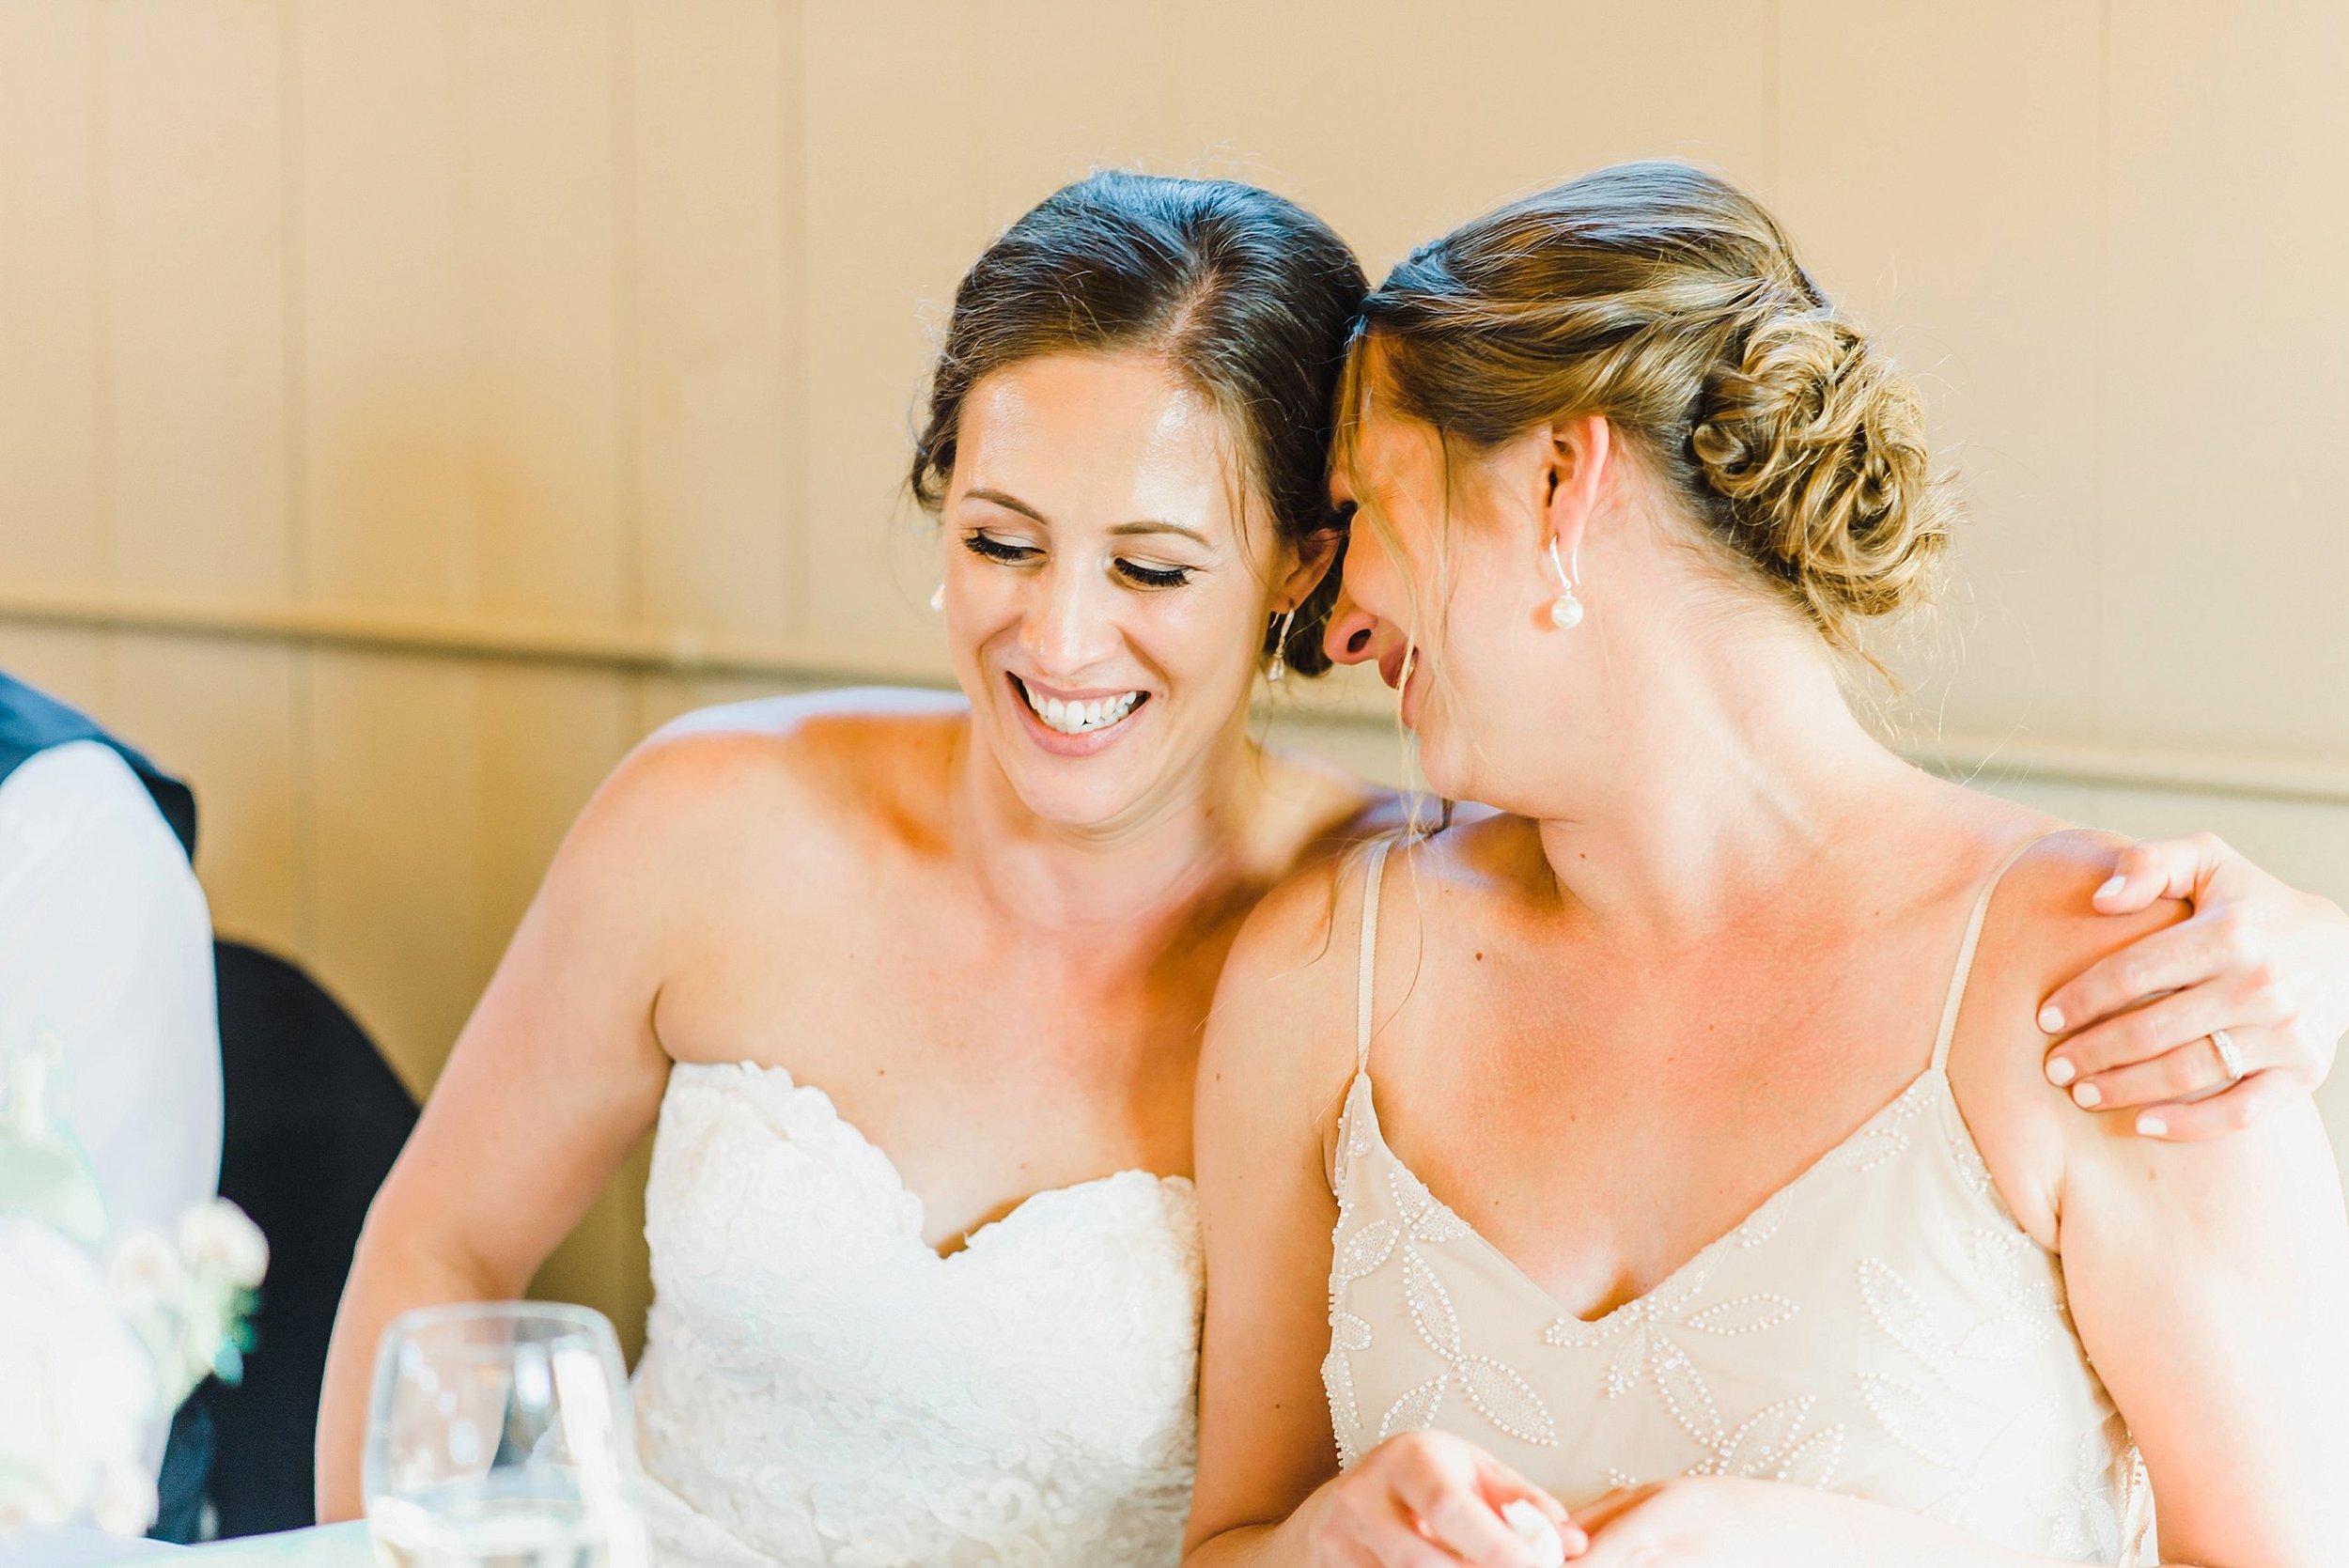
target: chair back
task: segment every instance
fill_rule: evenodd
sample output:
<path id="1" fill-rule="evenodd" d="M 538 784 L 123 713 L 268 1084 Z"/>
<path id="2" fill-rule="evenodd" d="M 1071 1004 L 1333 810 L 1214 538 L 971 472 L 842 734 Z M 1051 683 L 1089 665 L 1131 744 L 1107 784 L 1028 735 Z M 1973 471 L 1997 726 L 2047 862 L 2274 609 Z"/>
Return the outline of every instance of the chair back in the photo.
<path id="1" fill-rule="evenodd" d="M 314 1449 L 317 1414 L 333 1322 L 366 1210 L 416 1121 L 417 1105 L 363 1030 L 327 992 L 293 963 L 241 943 L 221 940 L 215 947 L 225 1113 L 221 1194 L 241 1207 L 264 1233 L 272 1254 L 255 1326 L 257 1342 L 239 1387 L 208 1383 L 200 1394 L 214 1427 L 214 1456 L 208 1491 L 223 1538 L 306 1527 L 314 1522 Z"/>

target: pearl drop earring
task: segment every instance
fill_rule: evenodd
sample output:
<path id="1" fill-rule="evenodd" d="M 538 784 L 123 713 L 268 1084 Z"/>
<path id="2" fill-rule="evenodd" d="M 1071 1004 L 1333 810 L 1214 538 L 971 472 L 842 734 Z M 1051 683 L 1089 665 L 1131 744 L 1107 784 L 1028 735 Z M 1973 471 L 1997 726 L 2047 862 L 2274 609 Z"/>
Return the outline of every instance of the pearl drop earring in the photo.
<path id="1" fill-rule="evenodd" d="M 944 586 L 941 582 L 928 598 L 928 608 L 934 613 L 942 613 L 945 601 Z"/>
<path id="2" fill-rule="evenodd" d="M 1294 606 L 1279 617 L 1272 654 L 1267 671 L 1268 683 L 1278 683 L 1283 681 L 1286 672 L 1285 652 L 1296 610 Z"/>
<path id="3" fill-rule="evenodd" d="M 1561 591 L 1549 605 L 1548 613 L 1551 625 L 1558 629 L 1570 629 L 1579 625 L 1584 617 L 1584 606 L 1575 593 L 1575 579 L 1561 561 L 1557 538 L 1553 536 L 1548 542 L 1548 551 L 1550 563 L 1559 580 Z M 1579 543 L 1575 552 L 1575 567 L 1579 573 Z"/>

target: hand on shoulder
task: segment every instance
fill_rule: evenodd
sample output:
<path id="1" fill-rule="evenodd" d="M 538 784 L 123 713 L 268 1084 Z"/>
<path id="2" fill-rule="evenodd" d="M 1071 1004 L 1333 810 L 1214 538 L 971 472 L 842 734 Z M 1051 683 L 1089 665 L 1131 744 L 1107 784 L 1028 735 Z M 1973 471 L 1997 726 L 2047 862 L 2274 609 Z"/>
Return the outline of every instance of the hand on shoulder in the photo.
<path id="1" fill-rule="evenodd" d="M 1995 901 L 1951 1068 L 1962 1109 L 2018 1222 L 2059 1255 L 2072 1320 L 2151 1468 L 2165 1553 L 2186 1560 L 2326 1561 L 2349 1518 L 2336 1481 L 2349 1446 L 2339 1434 L 2338 1407 L 2349 1395 L 2349 1347 L 2339 1328 L 2349 1301 L 2349 1238 L 2338 1171 L 2312 1102 L 2305 1093 L 2244 1132 L 2190 1144 L 2137 1136 L 2132 1112 L 2084 1110 L 2046 1077 L 2035 1009 L 2050 989 L 2105 955 L 2186 916 L 2176 899 L 2122 917 L 2091 907 L 2123 841 L 2075 830 L 2046 840 L 2023 856 Z"/>
<path id="2" fill-rule="evenodd" d="M 2130 1128 L 2078 1104 L 2046 1074 L 2048 1040 L 2037 1024 L 2040 1001 L 2062 982 L 2112 953 L 2185 918 L 2187 906 L 2166 898 L 2125 917 L 2099 912 L 2092 900 L 2127 840 L 2092 830 L 2059 828 L 2029 846 L 2001 879 L 1987 911 L 1950 1057 L 1951 1081 L 1975 1137 L 2017 1222 L 2045 1247 L 2055 1247 L 2066 1172 L 2078 1150 L 2134 1137 Z"/>

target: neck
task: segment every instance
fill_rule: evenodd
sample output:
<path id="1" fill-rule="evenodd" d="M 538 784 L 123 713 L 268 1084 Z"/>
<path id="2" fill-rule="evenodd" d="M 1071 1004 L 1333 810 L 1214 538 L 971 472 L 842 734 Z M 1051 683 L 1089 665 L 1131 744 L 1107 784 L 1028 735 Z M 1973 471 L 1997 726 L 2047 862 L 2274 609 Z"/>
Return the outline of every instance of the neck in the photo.
<path id="1" fill-rule="evenodd" d="M 1628 682 L 1604 770 L 1591 777 L 1571 815 L 1545 816 L 1539 827 L 1545 857 L 1571 900 L 1601 922 L 1674 943 L 1701 939 L 1742 915 L 1854 840 L 1855 831 L 1916 773 L 1862 728 L 1838 689 L 1832 666 L 1803 632 L 1772 626 L 1751 629 L 1704 657 L 1657 660 Z"/>
<path id="2" fill-rule="evenodd" d="M 954 833 L 988 895 L 1015 924 L 1070 932 L 1112 932 L 1157 947 L 1169 923 L 1179 924 L 1203 904 L 1215 904 L 1252 862 L 1251 831 L 1266 795 L 1259 751 L 1247 737 L 1244 713 L 1181 775 L 1119 818 L 1093 825 L 1049 821 L 1025 805 L 987 749 L 972 744 L 966 728 L 955 769 Z"/>

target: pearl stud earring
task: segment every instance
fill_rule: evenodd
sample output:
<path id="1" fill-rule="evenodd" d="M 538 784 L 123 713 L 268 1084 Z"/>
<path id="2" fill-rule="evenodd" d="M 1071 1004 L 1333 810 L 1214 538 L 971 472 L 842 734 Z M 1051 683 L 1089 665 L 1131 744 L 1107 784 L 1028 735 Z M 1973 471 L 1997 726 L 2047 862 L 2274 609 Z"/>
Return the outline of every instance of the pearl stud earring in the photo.
<path id="1" fill-rule="evenodd" d="M 942 613 L 945 601 L 944 586 L 941 582 L 928 598 L 928 608 L 934 613 Z"/>
<path id="2" fill-rule="evenodd" d="M 1548 548 L 1549 561 L 1559 580 L 1561 591 L 1549 605 L 1548 613 L 1551 625 L 1558 629 L 1570 629 L 1579 625 L 1584 617 L 1584 606 L 1575 593 L 1575 581 L 1560 559 L 1557 537 L 1551 536 Z M 1579 544 L 1575 553 L 1575 567 L 1579 572 Z"/>

